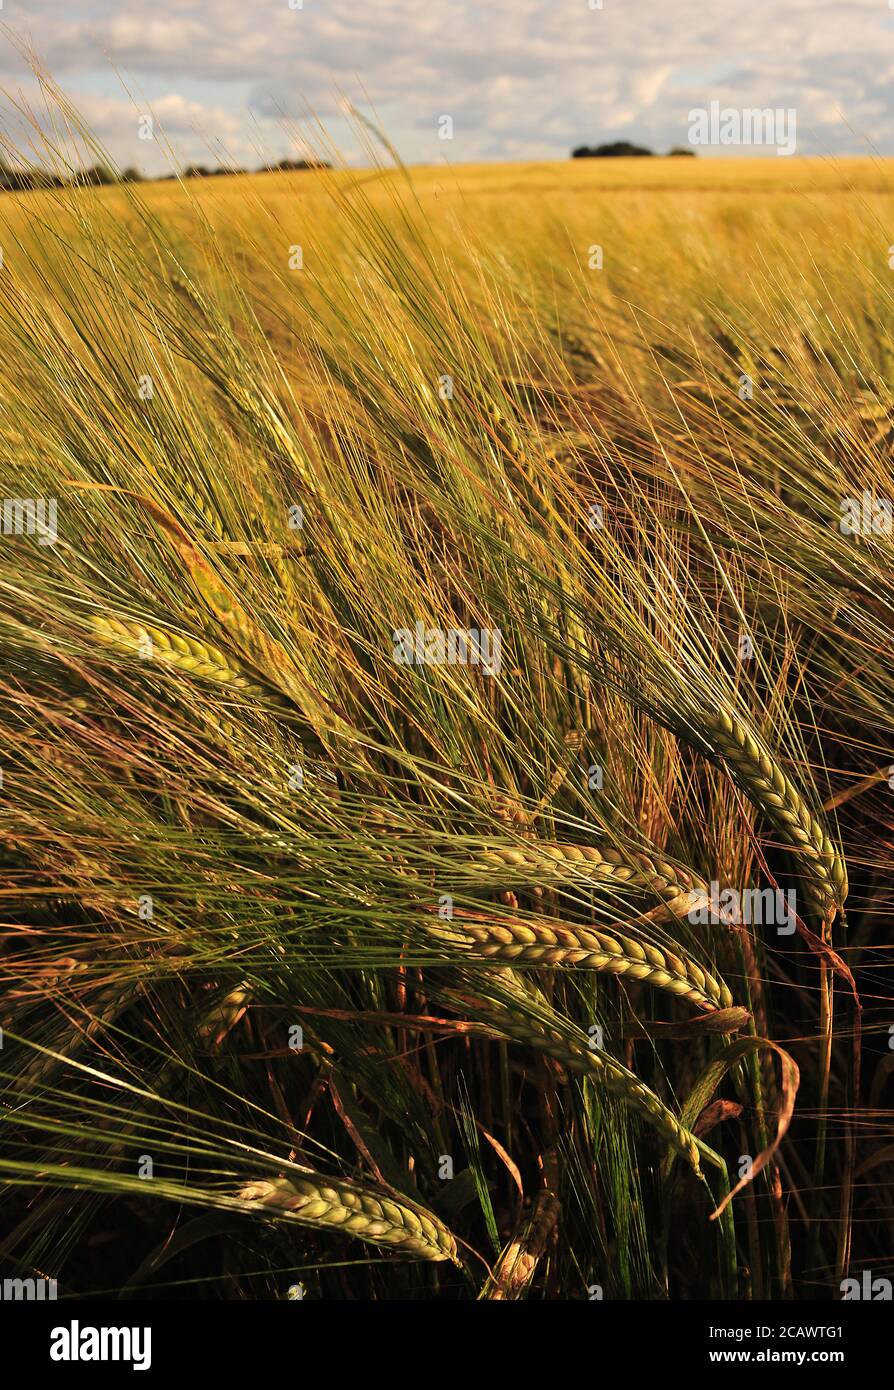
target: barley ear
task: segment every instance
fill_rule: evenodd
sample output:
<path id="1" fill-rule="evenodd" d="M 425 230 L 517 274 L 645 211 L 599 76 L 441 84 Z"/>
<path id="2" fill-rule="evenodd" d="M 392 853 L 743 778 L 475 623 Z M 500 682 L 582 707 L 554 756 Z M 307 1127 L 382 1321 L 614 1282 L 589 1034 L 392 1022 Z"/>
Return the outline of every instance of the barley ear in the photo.
<path id="1" fill-rule="evenodd" d="M 656 1094 L 623 1065 L 597 1047 L 572 1024 L 557 1018 L 553 1024 L 538 1011 L 537 1017 L 524 1006 L 531 1002 L 518 988 L 518 1007 L 475 998 L 475 1013 L 508 1040 L 515 1040 L 554 1058 L 570 1071 L 591 1077 L 659 1132 L 674 1152 L 683 1157 L 697 1177 L 702 1178 L 698 1141 Z M 468 1010 L 468 1002 L 454 999 L 454 1007 Z M 500 982 L 509 990 L 517 989 L 508 979 Z"/>
<path id="2" fill-rule="evenodd" d="M 710 738 L 719 756 L 728 763 L 737 781 L 751 801 L 762 810 L 779 834 L 797 851 L 805 889 L 812 908 L 823 920 L 831 921 L 844 906 L 848 890 L 846 865 L 821 817 L 811 809 L 805 798 L 755 734 L 729 709 L 721 705 L 712 715 L 710 721 Z"/>
<path id="3" fill-rule="evenodd" d="M 708 896 L 709 886 L 695 874 L 656 855 L 635 850 L 623 851 L 614 847 L 525 841 L 516 845 L 492 848 L 484 851 L 474 864 L 504 878 L 507 867 L 516 871 L 516 882 L 524 881 L 527 874 L 538 882 L 547 878 L 557 882 L 577 882 L 589 880 L 620 886 L 626 884 L 654 893 L 666 902 L 687 911 L 693 893 Z"/>
<path id="4" fill-rule="evenodd" d="M 239 661 L 203 639 L 170 632 L 157 627 L 107 614 L 92 614 L 90 620 L 93 630 L 105 644 L 174 667 L 198 678 L 205 679 L 255 697 L 281 699 L 278 693 L 257 682 L 252 675 Z"/>
<path id="5" fill-rule="evenodd" d="M 517 919 L 501 915 L 476 915 L 458 912 L 450 925 L 433 929 L 438 938 L 483 959 L 505 962 L 514 966 L 575 967 L 591 969 L 658 988 L 707 1011 L 731 1008 L 734 1001 L 726 985 L 680 951 L 673 952 L 636 939 L 617 926 L 608 931 L 544 918 Z"/>
<path id="6" fill-rule="evenodd" d="M 253 1182 L 241 1188 L 237 1195 L 240 1200 L 314 1228 L 329 1227 L 346 1232 L 372 1244 L 398 1250 L 404 1253 L 435 1262 L 449 1261 L 458 1266 L 456 1241 L 447 1228 L 433 1215 L 399 1200 L 344 1181 L 327 1179 L 310 1172 L 288 1178 Z"/>

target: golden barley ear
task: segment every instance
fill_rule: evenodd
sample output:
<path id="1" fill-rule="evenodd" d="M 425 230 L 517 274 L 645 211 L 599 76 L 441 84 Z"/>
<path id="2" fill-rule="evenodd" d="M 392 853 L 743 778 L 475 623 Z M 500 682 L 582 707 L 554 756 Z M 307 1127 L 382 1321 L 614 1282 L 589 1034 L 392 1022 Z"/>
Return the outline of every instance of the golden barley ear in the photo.
<path id="1" fill-rule="evenodd" d="M 436 934 L 454 947 L 464 948 L 473 955 L 518 966 L 575 967 L 591 969 L 660 989 L 710 1012 L 734 1006 L 729 988 L 680 950 L 673 952 L 639 940 L 614 927 L 611 932 L 545 918 L 528 918 L 523 921 L 501 916 L 484 917 L 456 914 L 450 927 L 437 928 Z"/>
<path id="2" fill-rule="evenodd" d="M 626 853 L 611 846 L 574 845 L 543 842 L 528 843 L 485 850 L 477 862 L 498 872 L 505 867 L 517 868 L 519 882 L 529 876 L 533 881 L 572 882 L 588 879 L 620 885 L 628 884 L 652 892 L 671 905 L 676 904 L 684 908 L 694 894 L 708 896 L 708 885 L 697 875 L 659 857 L 632 850 Z"/>

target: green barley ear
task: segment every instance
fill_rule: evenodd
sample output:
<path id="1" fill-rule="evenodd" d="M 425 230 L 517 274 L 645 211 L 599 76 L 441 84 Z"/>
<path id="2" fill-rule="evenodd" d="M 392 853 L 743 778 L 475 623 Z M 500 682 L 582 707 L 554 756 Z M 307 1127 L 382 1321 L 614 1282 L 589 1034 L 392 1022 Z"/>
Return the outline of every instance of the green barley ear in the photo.
<path id="1" fill-rule="evenodd" d="M 821 817 L 811 809 L 804 797 L 754 732 L 728 708 L 721 706 L 706 723 L 706 731 L 717 753 L 729 766 L 737 782 L 755 806 L 762 810 L 776 830 L 798 853 L 798 861 L 811 907 L 822 920 L 831 921 L 845 905 L 848 889 L 846 864 Z"/>
<path id="2" fill-rule="evenodd" d="M 362 1187 L 308 1173 L 298 1176 L 253 1182 L 240 1189 L 237 1195 L 243 1201 L 313 1228 L 329 1227 L 343 1231 L 369 1243 L 435 1262 L 449 1261 L 459 1266 L 456 1242 L 447 1228 L 434 1216 L 400 1201 Z"/>
<path id="3" fill-rule="evenodd" d="M 209 680 L 250 696 L 281 699 L 276 692 L 257 682 L 249 671 L 235 658 L 203 639 L 170 632 L 132 620 L 110 615 L 93 614 L 90 619 L 91 625 L 99 638 L 107 645 L 161 662 L 198 678 Z"/>
<path id="4" fill-rule="evenodd" d="M 97 484 L 76 483 L 69 481 L 68 486 L 91 490 L 118 492 L 131 498 L 150 516 L 177 554 L 197 595 L 244 660 L 260 673 L 280 694 L 295 705 L 316 732 L 337 730 L 344 732 L 349 728 L 323 694 L 310 683 L 301 670 L 297 652 L 288 650 L 255 621 L 243 604 L 233 585 L 217 573 L 175 517 L 153 499 L 135 491 Z"/>
<path id="5" fill-rule="evenodd" d="M 454 1008 L 466 1013 L 473 1006 L 474 1015 L 506 1039 L 522 1043 L 553 1058 L 574 1073 L 590 1077 L 619 1099 L 662 1136 L 674 1152 L 685 1159 L 697 1177 L 702 1178 L 699 1142 L 652 1090 L 629 1070 L 600 1048 L 571 1021 L 560 1016 L 541 998 L 525 989 L 506 972 L 498 980 L 502 998 L 475 996 L 473 1004 L 451 991 L 446 991 L 445 996 Z"/>
<path id="6" fill-rule="evenodd" d="M 582 1037 L 580 1047 L 570 1043 L 559 1030 L 542 1027 L 516 1016 L 508 1017 L 494 1014 L 494 1025 L 508 1037 L 527 1044 L 547 1054 L 578 1074 L 590 1076 L 656 1129 L 675 1152 L 685 1159 L 697 1177 L 702 1178 L 697 1140 L 649 1087 L 625 1067 L 598 1049 L 588 1049 Z"/>

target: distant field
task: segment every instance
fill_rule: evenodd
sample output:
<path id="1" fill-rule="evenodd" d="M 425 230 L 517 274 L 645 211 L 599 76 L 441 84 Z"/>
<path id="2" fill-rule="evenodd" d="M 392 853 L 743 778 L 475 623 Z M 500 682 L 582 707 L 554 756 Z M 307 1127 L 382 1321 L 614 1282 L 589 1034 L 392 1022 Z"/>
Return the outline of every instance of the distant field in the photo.
<path id="1" fill-rule="evenodd" d="M 529 163 L 410 166 L 415 186 L 428 193 L 452 191 L 458 187 L 470 192 L 615 191 L 633 187 L 650 190 L 797 192 L 809 191 L 842 192 L 894 192 L 894 160 L 862 158 L 739 157 L 657 158 L 584 159 Z M 253 174 L 206 182 L 224 197 L 244 194 L 247 183 L 310 185 L 324 177 L 371 182 L 383 176 L 377 173 L 360 170 L 337 173 Z"/>
<path id="2" fill-rule="evenodd" d="M 222 249 L 242 250 L 263 260 L 290 245 L 301 244 L 307 281 L 340 272 L 344 208 L 367 202 L 390 218 L 404 199 L 414 200 L 432 235 L 460 267 L 469 253 L 510 255 L 520 272 L 533 277 L 535 294 L 571 274 L 575 294 L 600 303 L 622 297 L 654 313 L 701 312 L 709 299 L 741 315 L 781 293 L 780 313 L 795 310 L 798 283 L 818 271 L 839 300 L 857 297 L 866 276 L 888 278 L 888 245 L 894 242 L 894 161 L 862 159 L 829 160 L 776 158 L 598 159 L 528 164 L 412 168 L 407 174 L 393 170 L 262 174 L 138 185 L 136 196 L 176 234 L 194 242 L 204 220 Z M 41 209 L 54 221 L 66 202 L 33 193 L 5 196 L 0 203 L 0 227 L 28 239 L 27 222 Z M 127 195 L 110 189 L 78 195 L 87 205 L 129 218 Z M 595 244 L 602 247 L 602 271 L 579 277 Z"/>

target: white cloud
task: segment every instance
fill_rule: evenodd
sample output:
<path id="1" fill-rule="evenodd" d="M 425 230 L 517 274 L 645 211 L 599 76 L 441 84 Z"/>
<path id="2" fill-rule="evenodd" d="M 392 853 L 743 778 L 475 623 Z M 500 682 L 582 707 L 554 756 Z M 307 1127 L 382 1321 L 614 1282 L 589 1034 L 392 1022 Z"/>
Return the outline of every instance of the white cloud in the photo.
<path id="1" fill-rule="evenodd" d="M 305 0 L 302 10 L 290 10 L 287 0 L 153 0 L 151 10 L 140 0 L 8 0 L 3 14 L 15 28 L 31 31 L 47 69 L 90 104 L 91 93 L 109 89 L 96 72 L 112 62 L 137 86 L 149 87 L 166 110 L 168 131 L 186 140 L 188 158 L 203 148 L 195 127 L 250 148 L 250 111 L 271 136 L 277 112 L 304 113 L 308 104 L 326 120 L 334 119 L 340 90 L 364 106 L 367 95 L 409 159 L 563 156 L 576 144 L 625 137 L 665 147 L 685 141 L 687 110 L 715 98 L 728 105 L 796 107 L 802 151 L 861 150 L 861 136 L 884 152 L 894 153 L 894 102 L 888 75 L 894 62 L 894 13 L 880 0 L 680 0 L 604 0 L 603 10 L 590 10 L 585 0 L 351 0 Z M 113 154 L 129 146 L 130 108 L 98 107 Z M 452 143 L 437 140 L 437 117 L 452 113 L 457 133 Z M 20 61 L 0 49 L 0 70 L 20 74 Z"/>

